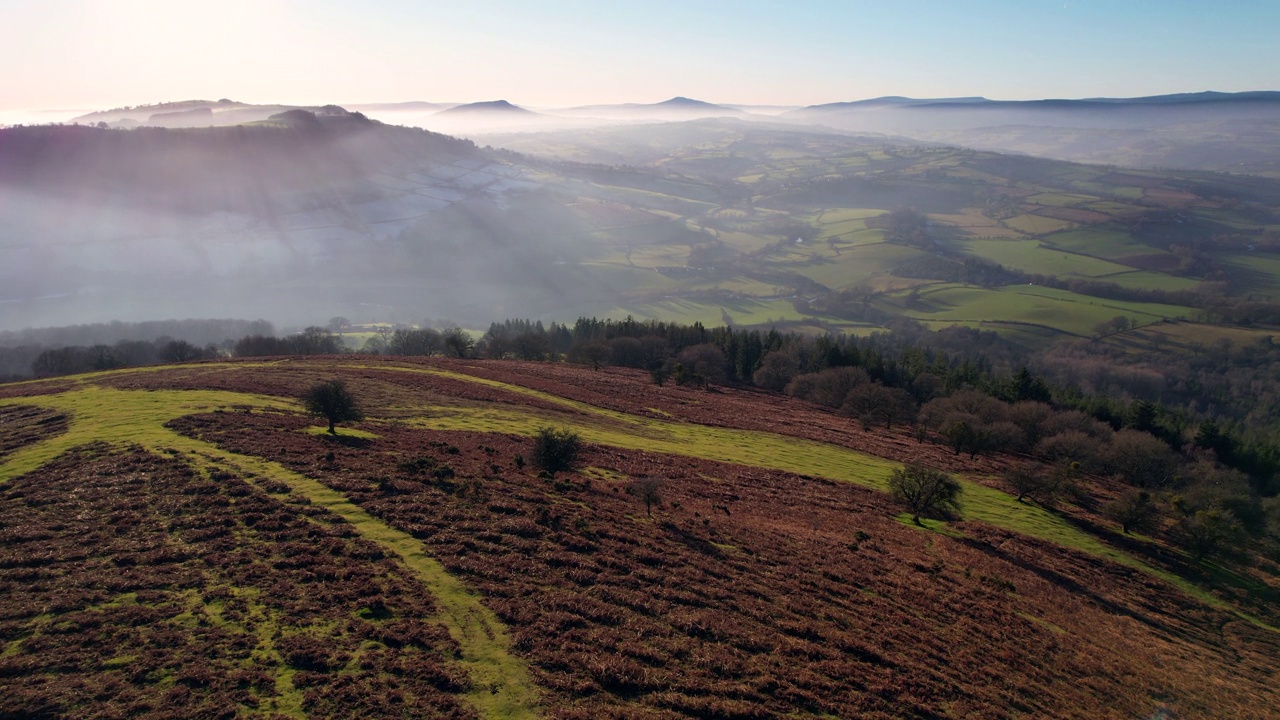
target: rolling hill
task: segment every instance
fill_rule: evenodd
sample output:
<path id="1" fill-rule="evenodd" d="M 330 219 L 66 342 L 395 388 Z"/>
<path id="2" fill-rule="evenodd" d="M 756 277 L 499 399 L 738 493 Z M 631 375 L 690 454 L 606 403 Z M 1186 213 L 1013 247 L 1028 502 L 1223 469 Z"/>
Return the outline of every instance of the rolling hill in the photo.
<path id="1" fill-rule="evenodd" d="M 9 230 L 0 253 L 0 328 L 186 317 L 258 317 L 301 326 L 339 315 L 361 322 L 416 323 L 428 316 L 476 326 L 514 315 L 562 321 L 594 315 L 866 334 L 908 317 L 932 329 L 957 325 L 994 330 L 1015 342 L 1039 348 L 1065 338 L 1091 337 L 1116 317 L 1137 328 L 1173 321 L 1247 326 L 1260 333 L 1277 322 L 1280 185 L 1271 179 L 1188 171 L 1136 171 L 1068 163 L 791 125 L 717 118 L 580 130 L 483 136 L 500 151 L 434 133 L 382 124 L 346 111 L 318 114 L 295 108 L 248 127 L 194 129 L 57 127 L 0 129 L 0 216 Z"/>
<path id="2" fill-rule="evenodd" d="M 1205 92 L 1133 98 L 1096 98 L 1073 100 L 996 101 L 983 98 L 920 99 L 893 97 L 819 105 L 793 110 L 781 116 L 798 122 L 817 123 L 851 131 L 890 133 L 923 141 L 951 143 L 986 150 L 1021 153 L 1069 161 L 1108 164 L 1142 168 L 1176 168 L 1280 176 L 1276 137 L 1280 127 L 1280 93 L 1262 91 L 1233 93 Z"/>
<path id="3" fill-rule="evenodd" d="M 539 114 L 512 104 L 505 100 L 496 100 L 458 105 L 439 111 L 436 116 L 483 115 L 487 114 L 519 116 L 533 116 Z"/>
<path id="4" fill-rule="evenodd" d="M 1007 459 L 965 460 L 907 434 L 852 430 L 848 421 L 800 401 L 757 391 L 657 387 L 638 371 L 533 363 L 335 357 L 195 363 L 0 386 L 0 417 L 9 429 L 0 445 L 0 713 L 94 718 L 183 708 L 186 716 L 260 714 L 290 717 L 822 717 L 1265 718 L 1280 706 L 1274 681 L 1280 649 L 1275 607 L 1214 586 L 1159 543 L 1119 535 L 1083 506 L 1046 511 L 992 487 L 989 478 Z M 965 489 L 962 515 L 948 523 L 915 528 L 883 491 L 896 456 L 923 460 L 961 475 Z M 314 380 L 343 377 L 365 407 L 367 419 L 330 437 L 293 400 Z M 587 444 L 579 469 L 549 477 L 525 464 L 534 430 L 548 425 L 576 430 Z M 662 502 L 650 513 L 632 491 L 639 479 L 657 481 Z"/>

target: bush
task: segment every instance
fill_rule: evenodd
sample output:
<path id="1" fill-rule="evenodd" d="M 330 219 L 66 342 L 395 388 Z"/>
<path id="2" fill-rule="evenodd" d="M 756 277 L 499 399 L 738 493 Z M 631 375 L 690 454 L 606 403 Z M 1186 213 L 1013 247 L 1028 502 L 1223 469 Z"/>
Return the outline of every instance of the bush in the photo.
<path id="1" fill-rule="evenodd" d="M 770 352 L 763 357 L 760 367 L 752 374 L 752 380 L 755 385 L 774 391 L 781 392 L 791 381 L 799 371 L 799 362 L 794 353 L 778 350 Z"/>
<path id="2" fill-rule="evenodd" d="M 915 464 L 908 464 L 902 468 L 894 471 L 889 480 L 890 491 L 894 498 L 907 505 L 913 516 L 913 522 L 920 524 L 920 515 L 941 514 L 960 509 L 959 499 L 962 492 L 962 486 L 947 473 Z"/>
<path id="3" fill-rule="evenodd" d="M 1155 528 L 1158 524 L 1160 512 L 1153 496 L 1145 490 L 1130 489 L 1119 498 L 1104 507 L 1104 514 L 1121 525 L 1123 533 L 1128 534 L 1132 531 L 1144 532 Z"/>
<path id="4" fill-rule="evenodd" d="M 571 470 L 576 465 L 581 449 L 581 440 L 577 433 L 565 428 L 557 428 L 543 427 L 536 432 L 530 459 L 536 468 L 553 475 L 557 472 Z"/>
<path id="5" fill-rule="evenodd" d="M 1227 553 L 1243 544 L 1244 534 L 1241 525 L 1230 510 L 1216 509 L 1198 511 L 1179 519 L 1177 537 L 1187 550 L 1198 560 L 1211 556 Z"/>
<path id="6" fill-rule="evenodd" d="M 1160 488 L 1173 484 L 1177 466 L 1177 457 L 1165 443 L 1146 432 L 1125 429 L 1116 433 L 1109 446 L 1102 450 L 1102 460 L 1110 471 L 1121 475 L 1128 483 L 1137 487 Z"/>
<path id="7" fill-rule="evenodd" d="M 1009 467 L 1003 474 L 1004 481 L 1017 496 L 1017 500 L 1021 502 L 1028 498 L 1045 507 L 1055 506 L 1057 497 L 1066 482 L 1069 471 L 1065 465 L 1057 468 L 1048 468 L 1036 462 L 1019 462 Z"/>

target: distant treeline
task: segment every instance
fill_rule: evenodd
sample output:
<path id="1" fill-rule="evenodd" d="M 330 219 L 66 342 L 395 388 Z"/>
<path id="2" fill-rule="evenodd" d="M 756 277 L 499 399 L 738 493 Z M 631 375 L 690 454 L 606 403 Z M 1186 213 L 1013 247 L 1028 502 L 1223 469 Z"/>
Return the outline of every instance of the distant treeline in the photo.
<path id="1" fill-rule="evenodd" d="M 215 343 L 252 334 L 274 335 L 275 331 L 273 324 L 264 320 L 216 319 L 187 319 L 155 321 L 98 323 L 0 332 L 0 347 L 14 347 L 24 345 L 51 346 L 112 344 L 124 340 L 150 340 L 167 336 L 200 345 Z"/>
<path id="2" fill-rule="evenodd" d="M 125 323 L 114 322 L 0 332 L 0 381 L 30 377 L 69 374 L 123 367 L 193 359 L 193 349 L 205 356 L 224 354 L 234 338 L 252 334 L 275 335 L 274 325 L 264 320 L 212 319 L 188 319 Z"/>

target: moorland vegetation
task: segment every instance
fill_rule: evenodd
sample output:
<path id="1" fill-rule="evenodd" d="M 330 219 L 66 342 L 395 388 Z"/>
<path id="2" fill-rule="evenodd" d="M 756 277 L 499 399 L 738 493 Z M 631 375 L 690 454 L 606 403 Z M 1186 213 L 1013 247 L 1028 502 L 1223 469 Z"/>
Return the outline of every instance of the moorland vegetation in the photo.
<path id="1" fill-rule="evenodd" d="M 4 605 L 0 620 L 0 708 L 95 717 L 173 707 L 311 717 L 429 713 L 449 717 L 762 717 L 803 714 L 877 718 L 1025 712 L 1045 717 L 1125 717 L 1163 712 L 1189 717 L 1264 717 L 1275 705 L 1274 554 L 1263 535 L 1206 554 L 1174 540 L 1178 516 L 1169 488 L 1134 488 L 1159 508 L 1152 523 L 1113 521 L 1105 508 L 1130 494 L 1127 480 L 1067 466 L 1074 489 L 1051 503 L 1017 495 L 1002 477 L 1023 455 L 993 448 L 958 456 L 938 431 L 860 424 L 827 405 L 734 382 L 657 384 L 645 369 L 548 361 L 346 355 L 211 360 L 0 385 L 0 408 L 13 432 L 0 447 Z M 944 523 L 922 512 L 919 523 L 889 493 L 904 460 L 955 477 L 962 502 Z M 340 377 L 365 408 L 366 419 L 331 436 L 308 417 L 298 399 L 310 386 Z M 526 461 L 548 427 L 581 440 L 577 465 L 551 475 Z M 870 349 L 795 337 L 791 350 L 859 351 L 860 364 L 826 367 L 828 376 L 877 366 Z M 938 399 L 1017 406 L 969 388 L 948 391 L 939 373 Z M 696 347 L 710 345 L 710 330 L 670 325 Z"/>

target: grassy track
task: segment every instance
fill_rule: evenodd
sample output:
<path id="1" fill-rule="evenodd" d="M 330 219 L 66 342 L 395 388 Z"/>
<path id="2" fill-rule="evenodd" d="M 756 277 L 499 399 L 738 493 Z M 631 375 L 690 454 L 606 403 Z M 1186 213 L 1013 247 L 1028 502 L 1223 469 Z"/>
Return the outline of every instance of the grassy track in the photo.
<path id="1" fill-rule="evenodd" d="M 0 468 L 0 483 L 39 467 L 72 447 L 93 442 L 134 443 L 154 452 L 176 450 L 198 467 L 209 469 L 219 463 L 233 468 L 250 481 L 257 476 L 283 482 L 315 504 L 349 521 L 367 539 L 397 555 L 426 586 L 443 611 L 438 619 L 462 647 L 462 660 L 475 686 L 466 696 L 484 718 L 517 720 L 536 717 L 536 690 L 523 663 L 509 652 L 510 638 L 503 623 L 459 580 L 450 575 L 415 538 L 374 518 L 338 492 L 274 462 L 238 455 L 169 430 L 164 423 L 184 415 L 245 406 L 273 410 L 296 409 L 293 403 L 269 397 L 218 391 L 153 391 L 119 390 L 88 385 L 62 394 L 0 400 L 0 404 L 36 405 L 66 412 L 72 417 L 69 431 L 11 455 Z M 277 680 L 287 690 L 292 686 L 287 676 Z"/>

